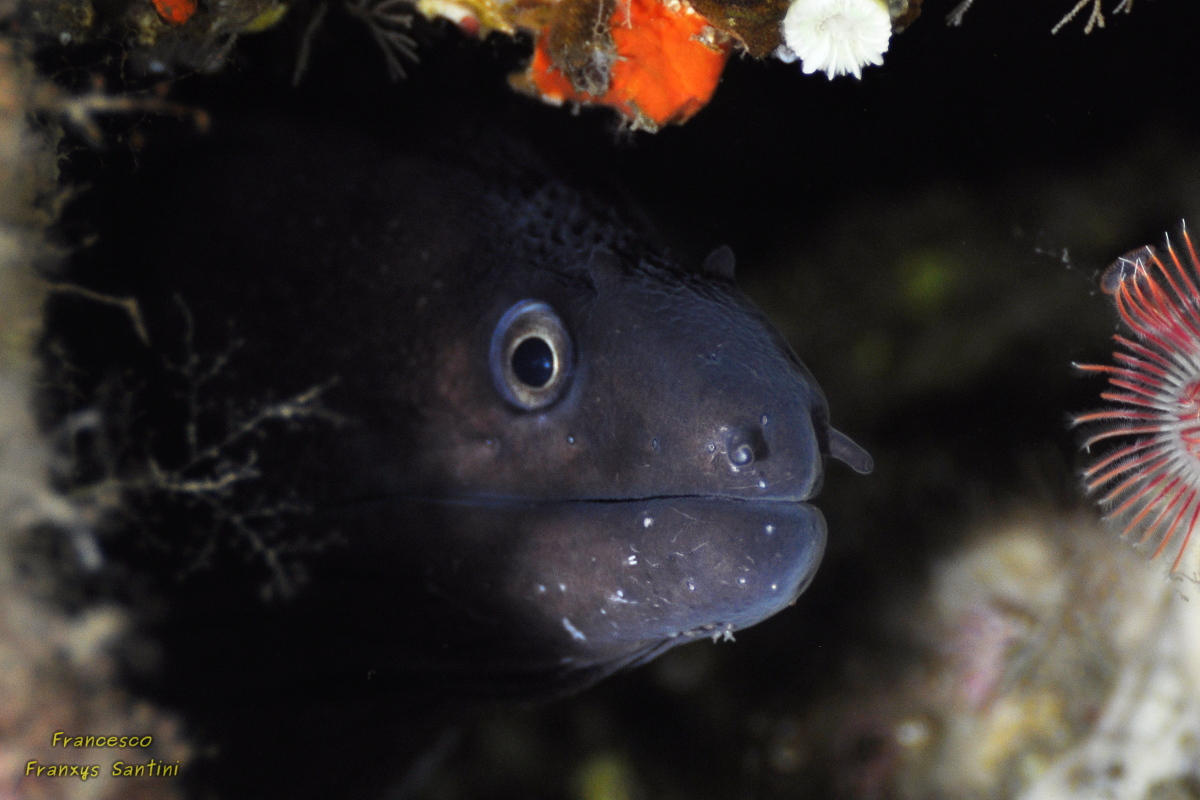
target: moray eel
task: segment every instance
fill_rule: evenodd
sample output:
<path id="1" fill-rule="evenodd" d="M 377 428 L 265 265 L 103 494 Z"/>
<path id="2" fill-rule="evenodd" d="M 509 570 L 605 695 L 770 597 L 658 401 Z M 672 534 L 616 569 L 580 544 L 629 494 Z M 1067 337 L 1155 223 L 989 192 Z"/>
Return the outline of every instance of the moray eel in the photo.
<path id="1" fill-rule="evenodd" d="M 768 320 L 733 284 L 733 253 L 722 247 L 695 270 L 669 259 L 633 217 L 530 168 L 506 167 L 503 155 L 479 159 L 399 156 L 376 144 L 328 133 L 240 138 L 165 174 L 122 206 L 129 226 L 106 255 L 111 268 L 96 290 L 137 295 L 145 341 L 130 344 L 134 374 L 141 374 L 142 440 L 154 442 L 134 489 L 184 509 L 165 526 L 183 543 L 190 513 L 208 520 L 198 544 L 207 565 L 170 590 L 176 607 L 158 635 L 167 657 L 165 697 L 184 707 L 208 707 L 216 687 L 236 705 L 278 698 L 359 697 L 363 707 L 383 708 L 392 686 L 432 685 L 444 694 L 546 698 L 576 690 L 698 637 L 720 637 L 763 620 L 792 604 L 813 578 L 825 547 L 826 525 L 813 505 L 828 455 L 868 473 L 870 456 L 834 429 L 819 385 Z M 323 716 L 297 711 L 291 721 L 264 723 L 231 750 L 249 761 L 254 744 Z"/>

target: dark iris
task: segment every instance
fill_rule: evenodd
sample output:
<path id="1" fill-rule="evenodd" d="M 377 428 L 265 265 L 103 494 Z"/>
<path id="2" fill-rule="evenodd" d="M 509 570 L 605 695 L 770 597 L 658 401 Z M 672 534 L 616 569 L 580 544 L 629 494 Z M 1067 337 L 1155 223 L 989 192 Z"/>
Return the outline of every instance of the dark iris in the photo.
<path id="1" fill-rule="evenodd" d="M 554 375 L 554 364 L 553 353 L 550 346 L 544 339 L 537 337 L 530 337 L 521 342 L 512 353 L 511 363 L 513 374 L 526 385 L 536 388 L 546 385 Z"/>

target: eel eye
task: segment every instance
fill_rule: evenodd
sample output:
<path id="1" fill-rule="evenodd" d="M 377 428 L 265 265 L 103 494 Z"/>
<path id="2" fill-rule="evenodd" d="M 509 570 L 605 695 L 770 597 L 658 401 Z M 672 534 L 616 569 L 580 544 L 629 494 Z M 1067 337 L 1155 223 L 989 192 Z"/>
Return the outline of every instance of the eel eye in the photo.
<path id="1" fill-rule="evenodd" d="M 534 410 L 546 407 L 558 399 L 568 386 L 573 364 L 573 353 L 571 340 L 561 320 L 547 303 L 527 299 L 516 303 L 505 312 L 493 333 L 490 350 L 490 366 L 495 387 L 507 401 L 522 410 Z"/>

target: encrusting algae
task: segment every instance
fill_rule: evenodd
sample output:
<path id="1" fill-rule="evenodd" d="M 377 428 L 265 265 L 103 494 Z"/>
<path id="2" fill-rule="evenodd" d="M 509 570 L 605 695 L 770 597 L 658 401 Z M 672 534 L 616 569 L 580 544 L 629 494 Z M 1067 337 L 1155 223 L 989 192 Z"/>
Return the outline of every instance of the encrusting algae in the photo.
<path id="1" fill-rule="evenodd" d="M 24 11 L 26 31 L 65 46 L 100 40 L 125 43 L 137 71 L 165 77 L 180 71 L 210 72 L 222 68 L 239 37 L 264 31 L 291 17 L 305 30 L 298 42 L 295 81 L 304 76 L 311 42 L 333 7 L 365 24 L 387 58 L 392 79 L 405 76 L 399 61 L 416 59 L 415 41 L 405 33 L 415 15 L 447 20 L 469 36 L 482 38 L 494 33 L 533 39 L 533 54 L 526 68 L 511 77 L 512 86 L 552 104 L 597 105 L 613 108 L 631 129 L 651 131 L 687 121 L 710 101 L 730 54 L 736 51 L 757 58 L 776 57 L 788 62 L 799 60 L 804 72 L 860 76 L 864 66 L 881 64 L 892 33 L 902 30 L 919 15 L 920 0 L 750 0 L 520 0 L 354 0 L 342 3 L 265 0 L 227 0 L 218 4 L 194 0 L 126 0 L 98 6 L 86 0 L 70 0 L 52 7 L 32 4 Z"/>
<path id="2" fill-rule="evenodd" d="M 710 101 L 731 52 L 798 63 L 804 73 L 861 78 L 863 67 L 882 64 L 893 34 L 904 31 L 921 13 L 921 0 L 341 0 L 221 0 L 118 0 L 98 5 L 89 0 L 68 0 L 55 4 L 29 3 L 21 9 L 23 33 L 65 45 L 101 40 L 124 43 L 137 71 L 165 77 L 180 71 L 213 72 L 224 66 L 239 37 L 267 30 L 286 18 L 302 20 L 293 83 L 303 78 L 312 42 L 333 8 L 364 23 L 386 56 L 392 79 L 404 77 L 401 60 L 416 60 L 415 41 L 405 32 L 416 15 L 449 21 L 469 36 L 483 38 L 492 33 L 529 36 L 535 45 L 528 65 L 510 79 L 514 87 L 554 105 L 598 105 L 613 108 L 630 129 L 651 131 L 686 122 Z M 1090 2 L 1095 6 L 1085 32 L 1104 25 L 1098 0 L 1082 0 L 1052 31 L 1056 32 Z M 965 0 L 950 14 L 949 23 L 958 26 L 973 0 Z M 1127 1 L 1114 10 L 1129 12 Z"/>
<path id="3" fill-rule="evenodd" d="M 826 782 L 845 798 L 948 798 L 1044 800 L 1148 800 L 1167 797 L 1190 798 L 1197 779 L 1196 742 L 1200 740 L 1200 652 L 1193 642 L 1200 608 L 1151 565 L 1126 549 L 1112 548 L 1085 513 L 1025 512 L 978 526 L 966 544 L 935 564 L 918 601 L 898 604 L 895 623 L 900 640 L 913 650 L 909 659 L 879 658 L 847 671 L 846 686 L 829 694 L 817 708 L 790 714 L 768 711 L 761 722 L 770 768 L 805 783 Z"/>
<path id="4" fill-rule="evenodd" d="M 488 0 L 421 0 L 416 7 L 428 16 L 449 18 L 469 33 L 524 31 L 535 36 L 535 53 L 525 73 L 513 77 L 513 86 L 551 103 L 597 104 L 614 108 L 632 128 L 651 131 L 686 121 L 710 101 L 730 52 L 737 50 L 759 59 L 773 54 L 785 61 L 800 60 L 805 72 L 823 71 L 831 78 L 845 73 L 860 77 L 863 65 L 880 64 L 892 32 L 903 28 L 919 14 L 919 2 L 888 4 L 875 0 L 806 0 L 736 3 L 711 0 L 580 0 L 548 4 L 506 4 Z"/>
<path id="5" fill-rule="evenodd" d="M 55 150 L 62 129 L 55 122 L 38 129 L 31 122 L 38 113 L 52 120 L 70 116 L 71 106 L 33 69 L 22 44 L 0 34 L 0 666 L 0 797 L 66 800 L 173 800 L 183 795 L 171 781 L 151 783 L 113 778 L 109 751 L 65 751 L 53 743 L 54 733 L 64 729 L 146 737 L 145 757 L 185 764 L 191 752 L 175 719 L 121 687 L 119 663 L 132 644 L 130 614 L 112 604 L 90 604 L 70 611 L 59 596 L 60 579 L 53 554 L 60 547 L 71 569 L 86 571 L 97 557 L 94 524 L 102 509 L 90 508 L 56 491 L 52 484 L 54 453 L 38 428 L 33 401 L 38 379 L 33 350 L 40 331 L 39 315 L 48 285 L 34 271 L 52 261 L 55 252 L 44 230 L 56 220 L 52 204 L 56 189 Z M 4 5 L 0 2 L 0 22 L 7 22 Z"/>

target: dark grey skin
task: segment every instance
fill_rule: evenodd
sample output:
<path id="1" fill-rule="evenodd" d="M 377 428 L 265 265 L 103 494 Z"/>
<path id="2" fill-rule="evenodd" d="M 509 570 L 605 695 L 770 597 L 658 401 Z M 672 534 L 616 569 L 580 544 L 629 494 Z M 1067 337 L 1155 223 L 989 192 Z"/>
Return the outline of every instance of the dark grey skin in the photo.
<path id="1" fill-rule="evenodd" d="M 562 695 L 698 637 L 719 637 L 762 621 L 793 603 L 814 576 L 826 542 L 825 520 L 808 502 L 820 488 L 827 455 L 867 473 L 870 456 L 830 427 L 827 404 L 816 381 L 762 314 L 733 286 L 731 252 L 719 249 L 699 270 L 687 270 L 662 255 L 647 234 L 609 208 L 536 173 L 393 155 L 375 145 L 329 133 L 294 141 L 257 137 L 223 148 L 138 194 L 146 216 L 173 222 L 157 239 L 135 225 L 120 259 L 134 278 L 106 288 L 140 295 L 152 356 L 181 362 L 181 320 L 189 318 L 194 352 L 217 353 L 233 338 L 241 342 L 209 386 L 233 418 L 284 398 L 315 397 L 321 413 L 271 419 L 228 462 L 253 452 L 255 496 L 300 498 L 280 535 L 323 546 L 292 558 L 304 572 L 270 603 L 259 600 L 263 561 L 233 535 L 229 548 L 251 553 L 250 568 L 200 570 L 173 592 L 174 609 L 160 633 L 168 659 L 161 696 L 198 714 L 239 765 L 223 775 L 250 770 L 258 743 L 285 730 L 292 749 L 303 748 L 305 727 L 337 725 L 389 741 L 417 686 L 440 697 L 478 695 L 535 698 Z M 501 324 L 509 310 L 539 302 L 561 326 L 551 391 L 524 408 Z M 217 685 L 237 704 L 257 704 L 253 715 L 211 711 L 205 701 Z M 167 443 L 170 413 L 151 414 L 147 439 Z M 221 479 L 220 459 L 191 468 Z M 292 788 L 302 794 L 321 784 L 310 776 Z"/>

